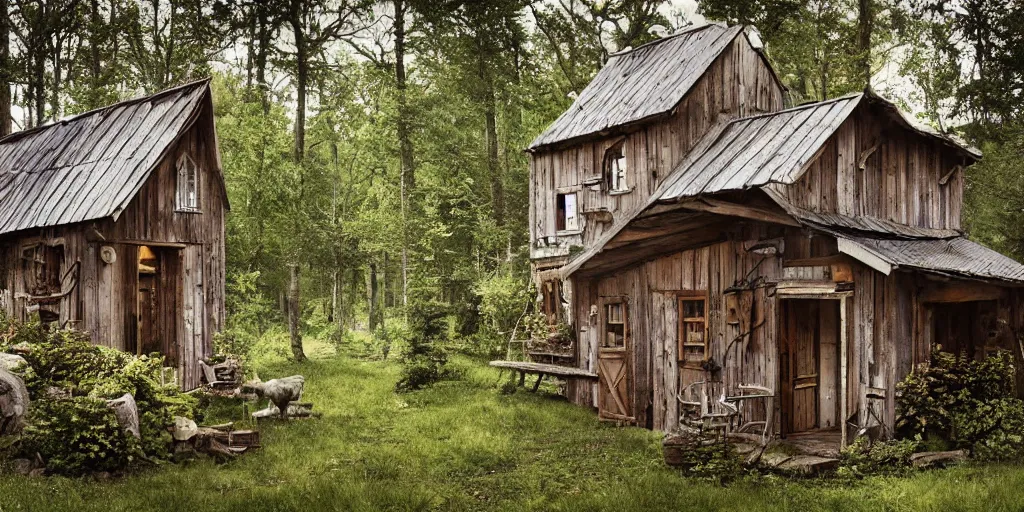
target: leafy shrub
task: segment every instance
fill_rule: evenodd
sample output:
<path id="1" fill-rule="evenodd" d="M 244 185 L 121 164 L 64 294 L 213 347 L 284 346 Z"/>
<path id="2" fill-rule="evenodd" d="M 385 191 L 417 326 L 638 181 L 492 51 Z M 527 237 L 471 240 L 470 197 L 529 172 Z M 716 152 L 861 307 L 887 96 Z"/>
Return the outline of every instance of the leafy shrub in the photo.
<path id="1" fill-rule="evenodd" d="M 445 321 L 447 314 L 443 307 L 430 303 L 412 305 L 409 315 L 409 337 L 407 347 L 402 357 L 402 371 L 399 380 L 396 384 L 396 391 L 403 392 L 413 391 L 427 387 L 439 381 L 456 377 L 458 373 L 446 368 L 448 356 L 442 344 L 447 325 Z"/>
<path id="2" fill-rule="evenodd" d="M 910 468 L 910 456 L 919 448 L 919 441 L 915 439 L 910 439 L 870 442 L 866 437 L 860 437 L 851 444 L 843 449 L 840 455 L 840 464 L 837 474 L 841 476 L 861 478 L 868 475 L 889 474 L 898 474 Z"/>
<path id="3" fill-rule="evenodd" d="M 897 402 L 901 416 L 897 423 L 897 431 L 904 437 L 921 436 L 930 443 L 937 439 L 947 442 L 951 447 L 971 450 L 975 456 L 986 459 L 1011 459 L 1024 455 L 1024 401 L 1015 398 L 1014 373 L 1011 355 L 1003 352 L 980 361 L 945 353 L 935 352 L 931 364 L 923 365 L 898 385 L 899 394 Z"/>
<path id="4" fill-rule="evenodd" d="M 195 417 L 197 401 L 174 386 L 161 384 L 162 357 L 137 357 L 111 349 L 93 345 L 83 333 L 67 330 L 49 330 L 35 323 L 15 326 L 19 342 L 30 340 L 31 351 L 24 356 L 32 371 L 25 374 L 25 383 L 32 401 L 23 449 L 29 457 L 40 452 L 51 471 L 69 473 L 121 468 L 139 458 L 164 459 L 169 456 L 170 436 L 166 429 L 176 415 Z M 133 395 L 138 407 L 141 439 L 122 439 L 124 434 L 108 430 L 110 418 L 116 419 L 104 400 L 118 398 L 126 393 Z"/>
<path id="5" fill-rule="evenodd" d="M 214 348 L 217 353 L 228 353 L 246 359 L 250 356 L 256 343 L 268 330 L 278 315 L 276 308 L 258 288 L 260 271 L 238 272 L 228 274 L 225 298 L 226 320 L 224 330 L 214 338 Z"/>
<path id="6" fill-rule="evenodd" d="M 725 483 L 742 474 L 742 460 L 736 453 L 732 445 L 725 440 L 706 433 L 695 434 L 690 440 L 686 449 L 680 454 L 684 457 L 681 461 L 682 471 L 685 475 L 698 478 L 713 480 L 720 483 Z"/>
<path id="7" fill-rule="evenodd" d="M 137 440 L 121 428 L 114 413 L 103 400 L 91 397 L 73 397 L 68 399 L 42 400 L 33 403 L 28 418 L 28 424 L 22 435 L 22 450 L 30 455 L 41 454 L 51 472 L 69 474 L 80 474 L 89 470 L 98 471 L 112 471 L 124 468 L 135 459 L 140 452 Z"/>
<path id="8" fill-rule="evenodd" d="M 499 269 L 496 273 L 482 279 L 475 284 L 473 292 L 479 297 L 479 310 L 482 322 L 477 345 L 480 352 L 488 356 L 496 356 L 502 353 L 508 338 L 519 322 L 519 332 L 524 333 L 524 326 L 520 321 L 528 307 L 534 299 L 528 276 L 504 269 Z"/>

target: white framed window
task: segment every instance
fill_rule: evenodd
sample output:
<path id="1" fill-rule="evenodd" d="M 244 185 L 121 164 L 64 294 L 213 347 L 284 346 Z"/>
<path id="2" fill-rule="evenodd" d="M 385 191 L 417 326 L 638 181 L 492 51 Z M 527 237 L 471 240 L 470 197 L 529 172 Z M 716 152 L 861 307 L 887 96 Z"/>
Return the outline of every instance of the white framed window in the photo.
<path id="1" fill-rule="evenodd" d="M 178 159 L 176 165 L 177 173 L 176 196 L 177 210 L 185 212 L 199 212 L 200 191 L 198 167 L 194 161 L 187 153 L 183 153 Z"/>
<path id="2" fill-rule="evenodd" d="M 620 140 L 608 149 L 605 154 L 604 161 L 604 174 L 605 188 L 611 192 L 626 192 L 630 190 L 627 181 L 627 161 L 624 150 L 624 140 Z"/>
<path id="3" fill-rule="evenodd" d="M 556 223 L 556 231 L 578 231 L 580 227 L 578 211 L 577 197 L 577 193 L 569 193 L 561 194 L 557 194 L 556 205 L 557 212 Z"/>

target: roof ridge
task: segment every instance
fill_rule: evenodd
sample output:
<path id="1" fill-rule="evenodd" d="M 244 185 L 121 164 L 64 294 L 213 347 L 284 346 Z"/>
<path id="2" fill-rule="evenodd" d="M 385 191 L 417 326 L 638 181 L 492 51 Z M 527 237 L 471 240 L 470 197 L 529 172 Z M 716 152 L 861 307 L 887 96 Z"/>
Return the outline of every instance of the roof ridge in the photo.
<path id="1" fill-rule="evenodd" d="M 818 107 L 852 99 L 858 97 L 862 97 L 866 94 L 862 92 L 858 93 L 851 93 L 843 96 L 815 102 L 807 103 L 797 106 L 777 111 L 758 114 L 744 117 L 740 117 L 729 121 L 729 124 L 738 123 L 738 122 L 773 116 Z"/>
<path id="2" fill-rule="evenodd" d="M 0 145 L 16 141 L 28 136 L 42 132 L 54 127 L 65 125 L 107 111 L 147 101 L 151 101 L 183 90 L 209 84 L 212 80 L 211 76 L 168 88 L 149 95 L 139 96 L 77 114 L 71 117 L 9 134 L 0 138 Z"/>
<path id="3" fill-rule="evenodd" d="M 630 48 L 611 53 L 608 57 L 616 57 L 635 52 L 641 49 L 651 47 L 676 38 L 681 36 L 690 34 L 716 26 L 727 30 L 731 27 L 719 22 L 707 22 L 702 24 L 696 24 L 685 27 L 672 34 L 656 39 L 640 45 L 634 48 Z"/>

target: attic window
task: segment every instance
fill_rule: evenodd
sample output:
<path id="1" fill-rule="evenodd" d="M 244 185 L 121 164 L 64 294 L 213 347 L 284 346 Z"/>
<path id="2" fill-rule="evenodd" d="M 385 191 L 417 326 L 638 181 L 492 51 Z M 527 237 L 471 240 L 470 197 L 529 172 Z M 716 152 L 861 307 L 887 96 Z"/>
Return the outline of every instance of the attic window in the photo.
<path id="1" fill-rule="evenodd" d="M 177 210 L 185 212 L 199 212 L 199 178 L 198 167 L 189 155 L 186 153 L 180 156 L 176 163 L 177 175 Z"/>
<path id="2" fill-rule="evenodd" d="M 563 194 L 557 194 L 556 203 L 556 231 L 577 231 L 580 229 L 578 212 L 577 197 L 576 193 L 567 193 Z"/>
<path id="3" fill-rule="evenodd" d="M 613 145 L 606 151 L 604 159 L 604 182 L 606 190 L 613 192 L 625 192 L 629 191 L 628 185 L 626 181 L 627 166 L 627 162 L 624 151 L 624 139 L 621 139 Z"/>

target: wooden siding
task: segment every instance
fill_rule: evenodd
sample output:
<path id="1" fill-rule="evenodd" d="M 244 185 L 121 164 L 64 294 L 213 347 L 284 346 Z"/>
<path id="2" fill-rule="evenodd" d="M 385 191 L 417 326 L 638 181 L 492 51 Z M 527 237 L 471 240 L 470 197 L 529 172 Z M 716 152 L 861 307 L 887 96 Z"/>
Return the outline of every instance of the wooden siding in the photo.
<path id="1" fill-rule="evenodd" d="M 805 174 L 792 185 L 774 185 L 794 205 L 814 212 L 835 213 L 851 216 L 870 216 L 915 227 L 957 230 L 961 228 L 962 199 L 964 181 L 963 170 L 953 170 L 959 165 L 965 165 L 964 157 L 938 139 L 924 136 L 896 125 L 877 108 L 866 108 L 863 104 L 826 142 L 817 159 L 809 165 Z M 952 171 L 944 186 L 939 182 Z M 864 170 L 859 167 L 863 158 Z"/>
<path id="2" fill-rule="evenodd" d="M 612 194 L 598 186 L 582 186 L 584 178 L 601 175 L 605 151 L 621 138 L 615 137 L 583 142 L 565 149 L 532 153 L 530 160 L 530 230 L 532 246 L 545 237 L 556 236 L 556 192 L 578 192 L 579 211 L 582 215 L 582 237 L 569 238 L 572 245 L 590 246 L 612 224 L 598 222 L 584 212 L 605 209 L 615 217 L 630 212 L 646 201 L 664 179 L 713 125 L 738 117 L 779 110 L 783 107 L 783 94 L 770 70 L 744 37 L 735 39 L 677 106 L 671 117 L 644 125 L 625 135 L 623 141 L 628 170 L 626 179 L 631 192 L 623 194 Z"/>

